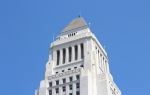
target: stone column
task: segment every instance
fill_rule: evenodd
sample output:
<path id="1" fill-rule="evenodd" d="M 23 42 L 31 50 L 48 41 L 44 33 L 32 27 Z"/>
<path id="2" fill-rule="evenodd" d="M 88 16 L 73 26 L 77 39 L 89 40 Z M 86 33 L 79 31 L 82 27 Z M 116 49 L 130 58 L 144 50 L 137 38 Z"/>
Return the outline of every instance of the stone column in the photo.
<path id="1" fill-rule="evenodd" d="M 59 65 L 62 65 L 63 61 L 62 63 L 63 59 L 63 51 L 64 50 L 60 49 L 60 56 Z"/>
<path id="2" fill-rule="evenodd" d="M 56 92 L 54 88 L 52 90 L 52 95 L 56 95 Z"/>
<path id="3" fill-rule="evenodd" d="M 53 51 L 53 59 L 55 63 L 54 65 L 56 66 L 57 62 L 57 51 Z"/>
<path id="4" fill-rule="evenodd" d="M 78 58 L 76 59 L 81 60 L 81 47 L 79 43 L 78 48 Z"/>
<path id="5" fill-rule="evenodd" d="M 104 57 L 102 57 L 102 60 L 103 70 L 105 73 L 105 66 Z"/>
<path id="6" fill-rule="evenodd" d="M 69 95 L 69 85 L 66 85 L 66 95 Z"/>
<path id="7" fill-rule="evenodd" d="M 59 95 L 63 95 L 62 86 L 60 86 L 59 89 Z"/>
<path id="8" fill-rule="evenodd" d="M 73 83 L 73 95 L 76 95 L 76 83 Z"/>
<path id="9" fill-rule="evenodd" d="M 59 91 L 58 95 L 63 95 L 62 86 L 59 86 Z M 62 79 L 59 79 L 59 85 L 62 84 Z M 62 48 L 62 50 L 63 50 L 63 49 Z"/>
<path id="10" fill-rule="evenodd" d="M 75 59 L 75 50 L 74 46 L 70 47 L 72 48 L 72 63 Z"/>
<path id="11" fill-rule="evenodd" d="M 68 63 L 69 59 L 69 51 L 67 47 L 66 50 L 66 57 L 65 62 Z"/>
<path id="12" fill-rule="evenodd" d="M 106 69 L 106 73 L 109 73 L 108 67 L 108 63 L 109 62 L 105 61 Z"/>
<path id="13" fill-rule="evenodd" d="M 103 73 L 103 66 L 102 63 L 103 65 L 102 61 L 103 59 L 102 58 L 102 54 L 100 54 L 100 67 Z"/>

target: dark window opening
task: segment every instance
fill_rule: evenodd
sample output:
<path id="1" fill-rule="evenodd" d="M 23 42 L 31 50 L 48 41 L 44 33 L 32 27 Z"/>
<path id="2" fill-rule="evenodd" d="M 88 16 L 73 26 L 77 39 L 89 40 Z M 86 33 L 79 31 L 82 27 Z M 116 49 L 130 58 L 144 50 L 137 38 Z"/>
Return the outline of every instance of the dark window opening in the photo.
<path id="1" fill-rule="evenodd" d="M 52 90 L 49 90 L 49 95 L 52 95 Z"/>
<path id="2" fill-rule="evenodd" d="M 65 63 L 66 55 L 66 49 L 63 49 L 63 65 Z"/>
<path id="3" fill-rule="evenodd" d="M 64 83 L 66 83 L 66 79 L 64 77 L 63 82 Z"/>
<path id="4" fill-rule="evenodd" d="M 80 88 L 80 84 L 78 83 L 76 83 L 76 88 Z"/>
<path id="5" fill-rule="evenodd" d="M 76 75 L 76 79 L 79 80 L 80 78 L 80 76 L 78 75 Z"/>
<path id="6" fill-rule="evenodd" d="M 59 88 L 56 88 L 56 93 L 59 93 Z"/>
<path id="7" fill-rule="evenodd" d="M 70 82 L 73 81 L 73 77 L 69 77 Z"/>
<path id="8" fill-rule="evenodd" d="M 77 60 L 78 56 L 78 46 L 75 46 L 75 60 Z"/>
<path id="9" fill-rule="evenodd" d="M 59 80 L 57 80 L 56 83 L 56 85 L 59 85 Z"/>
<path id="10" fill-rule="evenodd" d="M 58 49 L 57 51 L 57 65 L 59 65 L 60 55 L 60 51 Z"/>
<path id="11" fill-rule="evenodd" d="M 81 59 L 85 58 L 84 57 L 84 47 L 82 42 L 81 47 Z"/>
<path id="12" fill-rule="evenodd" d="M 69 89 L 72 90 L 72 85 L 69 85 Z"/>
<path id="13" fill-rule="evenodd" d="M 72 49 L 73 48 L 69 47 L 69 62 L 71 62 L 72 56 Z"/>
<path id="14" fill-rule="evenodd" d="M 49 82 L 49 87 L 52 87 L 52 82 Z"/>
<path id="15" fill-rule="evenodd" d="M 66 91 L 66 87 L 64 86 L 62 88 L 64 93 Z"/>
<path id="16" fill-rule="evenodd" d="M 85 67 L 82 65 L 80 65 L 80 67 Z"/>
<path id="17" fill-rule="evenodd" d="M 76 95 L 80 95 L 80 92 L 78 91 L 77 90 Z"/>

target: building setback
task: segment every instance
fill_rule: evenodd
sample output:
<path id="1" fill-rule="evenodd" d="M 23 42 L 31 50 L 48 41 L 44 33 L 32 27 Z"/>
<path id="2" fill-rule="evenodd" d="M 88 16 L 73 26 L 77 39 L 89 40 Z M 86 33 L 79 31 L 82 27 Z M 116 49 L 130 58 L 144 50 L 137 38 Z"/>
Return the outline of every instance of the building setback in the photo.
<path id="1" fill-rule="evenodd" d="M 45 79 L 40 82 L 40 87 L 35 91 L 35 95 L 121 95 L 121 92 L 115 83 L 114 84 L 113 78 L 109 70 L 109 63 L 108 57 L 106 52 L 100 43 L 95 36 L 91 31 L 84 19 L 81 17 L 79 17 L 75 19 L 67 26 L 65 28 L 58 36 L 55 41 L 51 43 L 49 58 L 47 64 L 46 63 Z"/>

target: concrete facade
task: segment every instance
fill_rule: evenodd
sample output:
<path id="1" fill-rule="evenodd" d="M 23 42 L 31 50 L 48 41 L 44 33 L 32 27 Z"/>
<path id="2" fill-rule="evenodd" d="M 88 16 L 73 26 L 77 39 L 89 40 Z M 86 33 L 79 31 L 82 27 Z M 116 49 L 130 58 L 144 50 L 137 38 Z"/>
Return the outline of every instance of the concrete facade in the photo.
<path id="1" fill-rule="evenodd" d="M 121 95 L 121 92 L 114 82 L 110 72 L 109 69 L 109 62 L 108 57 L 106 52 L 100 43 L 95 36 L 91 31 L 84 19 L 81 17 L 79 17 L 75 19 L 67 26 L 65 28 L 58 36 L 55 41 L 51 43 L 49 58 L 49 59 L 46 65 L 45 78 L 45 79 L 40 82 L 40 87 L 35 91 L 35 95 Z"/>

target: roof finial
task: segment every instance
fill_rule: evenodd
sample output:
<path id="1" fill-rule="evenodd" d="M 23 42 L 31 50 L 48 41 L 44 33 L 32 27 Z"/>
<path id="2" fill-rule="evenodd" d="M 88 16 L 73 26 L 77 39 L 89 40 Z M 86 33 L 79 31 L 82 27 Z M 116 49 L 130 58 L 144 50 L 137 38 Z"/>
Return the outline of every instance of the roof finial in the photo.
<path id="1" fill-rule="evenodd" d="M 80 18 L 81 16 L 79 13 L 78 17 Z"/>
<path id="2" fill-rule="evenodd" d="M 81 17 L 81 13 L 80 11 L 78 17 L 80 18 Z"/>

